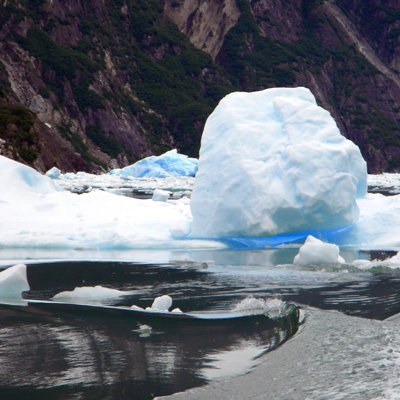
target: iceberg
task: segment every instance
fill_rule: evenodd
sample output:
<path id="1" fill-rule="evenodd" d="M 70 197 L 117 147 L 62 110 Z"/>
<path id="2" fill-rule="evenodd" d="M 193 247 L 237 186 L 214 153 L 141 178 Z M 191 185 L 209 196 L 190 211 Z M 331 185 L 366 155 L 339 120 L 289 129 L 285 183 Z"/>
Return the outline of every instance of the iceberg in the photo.
<path id="1" fill-rule="evenodd" d="M 110 174 L 126 178 L 135 177 L 139 177 L 164 178 L 174 176 L 195 176 L 198 166 L 198 160 L 181 154 L 178 154 L 176 149 L 173 149 L 159 156 L 151 156 L 143 159 L 129 166 L 119 169 L 110 170 Z"/>
<path id="2" fill-rule="evenodd" d="M 206 121 L 202 137 L 198 170 L 191 199 L 192 223 L 192 236 L 197 237 L 260 237 L 300 231 L 341 228 L 352 224 L 357 221 L 359 214 L 356 199 L 365 196 L 367 188 L 367 169 L 358 147 L 342 135 L 329 112 L 317 105 L 314 96 L 307 88 L 273 88 L 251 93 L 235 92 L 224 97 Z"/>

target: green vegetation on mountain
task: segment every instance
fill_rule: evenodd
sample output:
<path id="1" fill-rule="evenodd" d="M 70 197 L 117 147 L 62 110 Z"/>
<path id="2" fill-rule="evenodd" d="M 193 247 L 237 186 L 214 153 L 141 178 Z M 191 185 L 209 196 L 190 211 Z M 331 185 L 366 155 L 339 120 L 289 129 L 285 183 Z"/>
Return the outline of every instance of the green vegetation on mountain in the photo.
<path id="1" fill-rule="evenodd" d="M 40 148 L 38 140 L 38 134 L 33 129 L 33 115 L 29 110 L 23 107 L 9 104 L 0 104 L 0 137 L 7 139 L 9 146 L 16 157 L 19 156 L 27 163 L 31 163 L 37 158 Z"/>
<path id="2" fill-rule="evenodd" d="M 221 10 L 237 7 L 238 17 L 221 38 L 216 56 L 211 56 L 193 45 L 190 32 L 207 28 L 209 37 L 214 39 L 216 34 L 212 29 L 228 17 L 221 12 L 221 21 L 206 21 L 216 15 L 206 15 L 208 0 L 202 6 L 194 7 L 187 20 L 188 36 L 181 32 L 166 11 L 168 5 L 175 11 L 201 3 L 197 0 L 107 0 L 69 1 L 68 8 L 61 0 L 17 0 L 3 2 L 0 11 L 1 52 L 0 57 L 0 105 L 11 107 L 18 103 L 32 111 L 32 126 L 25 130 L 12 123 L 2 124 L 1 138 L 26 162 L 33 163 L 48 147 L 39 147 L 35 137 L 50 131 L 57 143 L 68 140 L 71 153 L 78 154 L 87 170 L 106 169 L 117 162 L 121 166 L 151 154 L 159 154 L 173 147 L 190 156 L 197 156 L 203 127 L 207 117 L 222 97 L 235 90 L 250 91 L 279 86 L 309 86 L 319 102 L 333 114 L 342 132 L 359 145 L 372 170 L 400 168 L 399 89 L 365 58 L 343 32 L 328 10 L 330 4 L 336 4 L 375 49 L 379 57 L 389 65 L 395 56 L 400 30 L 400 15 L 397 9 L 380 0 L 337 0 L 333 3 L 322 0 L 284 1 L 272 7 L 267 0 L 236 0 L 235 3 L 219 0 Z M 2 119 L 11 118 L 15 110 L 3 109 Z"/>

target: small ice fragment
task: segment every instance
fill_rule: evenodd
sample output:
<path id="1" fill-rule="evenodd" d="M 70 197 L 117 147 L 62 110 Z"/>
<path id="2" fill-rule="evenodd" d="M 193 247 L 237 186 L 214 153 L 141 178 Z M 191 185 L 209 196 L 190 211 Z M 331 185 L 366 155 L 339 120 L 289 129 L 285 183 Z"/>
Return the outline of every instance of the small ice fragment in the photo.
<path id="1" fill-rule="evenodd" d="M 140 324 L 139 327 L 140 328 L 135 331 L 138 332 L 140 337 L 149 337 L 151 335 L 152 327 L 148 325 L 144 324 Z"/>
<path id="2" fill-rule="evenodd" d="M 170 312 L 175 313 L 182 313 L 182 312 L 179 308 L 175 308 Z"/>
<path id="3" fill-rule="evenodd" d="M 169 196 L 169 192 L 164 190 L 158 189 L 156 189 L 153 193 L 152 200 L 154 201 L 158 201 L 165 202 L 168 200 Z"/>
<path id="4" fill-rule="evenodd" d="M 144 309 L 136 305 L 133 305 L 132 304 L 131 309 L 143 311 Z"/>
<path id="5" fill-rule="evenodd" d="M 346 262 L 339 254 L 339 247 L 334 244 L 322 242 L 322 241 L 310 235 L 309 235 L 306 240 L 304 244 L 300 247 L 299 252 L 294 259 L 293 264 L 300 265 L 306 265 L 313 264 L 311 265 L 332 264 L 341 264 Z"/>
<path id="6" fill-rule="evenodd" d="M 47 171 L 45 175 L 53 179 L 56 179 L 60 177 L 61 173 L 61 171 L 56 167 L 52 167 L 51 169 Z"/>
<path id="7" fill-rule="evenodd" d="M 21 292 L 30 290 L 29 284 L 27 278 L 26 265 L 22 264 L 18 264 L 8 268 L 0 273 L 0 298 L 14 298 L 21 299 Z"/>
<path id="8" fill-rule="evenodd" d="M 151 307 L 151 310 L 156 311 L 168 311 L 172 304 L 172 299 L 171 297 L 167 295 L 162 295 L 164 296 L 156 297 Z"/>

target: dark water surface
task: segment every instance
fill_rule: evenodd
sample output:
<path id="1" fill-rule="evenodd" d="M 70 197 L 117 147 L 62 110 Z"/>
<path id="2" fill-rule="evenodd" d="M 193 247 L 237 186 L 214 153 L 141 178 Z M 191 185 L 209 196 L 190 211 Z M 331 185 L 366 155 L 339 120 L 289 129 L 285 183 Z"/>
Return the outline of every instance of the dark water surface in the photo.
<path id="1" fill-rule="evenodd" d="M 102 312 L 101 308 L 95 312 L 65 312 L 56 308 L 44 310 L 33 306 L 27 307 L 2 305 L 0 309 L 0 399 L 149 399 L 204 384 L 218 377 L 243 373 L 257 363 L 257 357 L 285 342 L 297 329 L 297 318 L 292 314 L 273 319 L 258 317 L 250 322 L 246 319 L 233 321 L 182 321 L 162 319 L 146 320 Z M 260 299 L 276 298 L 305 307 L 339 310 L 348 314 L 374 319 L 383 319 L 400 312 L 400 275 L 396 273 L 350 273 L 346 270 L 318 271 L 308 269 L 294 271 L 286 266 L 257 267 L 197 264 L 138 264 L 127 262 L 56 262 L 28 265 L 28 279 L 31 290 L 24 293 L 24 298 L 47 300 L 59 292 L 83 286 L 101 286 L 125 291 L 126 295 L 108 300 L 97 299 L 95 304 L 100 305 L 149 307 L 155 297 L 167 294 L 173 298 L 173 307 L 179 307 L 183 312 L 205 311 L 228 312 L 243 300 L 250 296 Z M 90 302 L 77 298 L 76 303 Z M 237 259 L 245 255 L 237 253 Z"/>

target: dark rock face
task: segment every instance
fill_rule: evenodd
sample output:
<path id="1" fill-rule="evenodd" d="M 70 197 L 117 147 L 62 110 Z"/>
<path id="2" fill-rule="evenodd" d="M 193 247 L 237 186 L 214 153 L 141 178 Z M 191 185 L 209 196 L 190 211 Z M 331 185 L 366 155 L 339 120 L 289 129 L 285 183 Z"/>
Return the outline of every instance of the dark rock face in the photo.
<path id="1" fill-rule="evenodd" d="M 2 0 L 0 7 L 0 153 L 31 165 L 43 172 L 55 165 L 63 171 L 101 171 L 123 166 L 151 154 L 159 154 L 173 147 L 190 156 L 197 156 L 204 122 L 219 100 L 233 90 L 257 90 L 277 86 L 305 86 L 310 88 L 320 105 L 331 112 L 343 134 L 359 145 L 371 172 L 400 170 L 400 76 L 400 1 L 396 0 L 175 0 L 68 0 Z"/>

